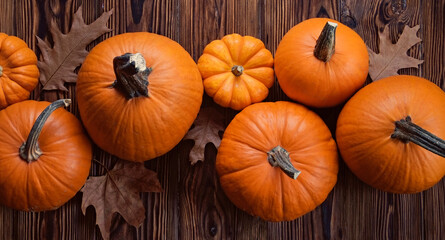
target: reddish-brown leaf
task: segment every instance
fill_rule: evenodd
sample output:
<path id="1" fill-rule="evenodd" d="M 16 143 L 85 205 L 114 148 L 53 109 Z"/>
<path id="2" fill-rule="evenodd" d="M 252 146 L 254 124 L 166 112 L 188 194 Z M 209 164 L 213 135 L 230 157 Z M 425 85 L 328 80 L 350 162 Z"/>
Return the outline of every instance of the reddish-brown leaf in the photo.
<path id="1" fill-rule="evenodd" d="M 424 61 L 408 56 L 407 51 L 416 44 L 422 41 L 416 34 L 419 29 L 419 25 L 418 25 L 411 28 L 406 25 L 396 44 L 392 44 L 389 34 L 388 26 L 385 26 L 384 31 L 379 34 L 379 54 L 377 54 L 368 48 L 370 65 L 369 68 L 369 74 L 372 80 L 375 81 L 379 79 L 395 75 L 398 75 L 397 70 L 405 68 L 416 68 Z"/>
<path id="2" fill-rule="evenodd" d="M 81 207 L 84 215 L 88 206 L 92 205 L 96 211 L 96 223 L 99 227 L 103 238 L 109 240 L 112 223 L 114 213 L 118 213 L 124 218 L 126 222 L 133 226 L 138 227 L 142 224 L 145 218 L 145 209 L 139 195 L 140 192 L 161 192 L 162 188 L 155 172 L 145 168 L 143 164 L 121 160 L 116 163 L 115 167 L 104 176 L 94 177 L 90 177 L 86 182 L 82 190 L 83 194 Z"/>
<path id="3" fill-rule="evenodd" d="M 38 65 L 41 74 L 40 81 L 43 86 L 42 90 L 57 90 L 68 91 L 63 83 L 73 83 L 77 81 L 77 76 L 74 71 L 84 60 L 88 53 L 86 49 L 87 45 L 105 33 L 111 31 L 106 24 L 113 11 L 103 13 L 98 19 L 89 25 L 85 25 L 82 15 L 82 8 L 80 7 L 73 16 L 73 20 L 70 32 L 66 34 L 62 33 L 57 26 L 55 19 L 51 19 L 50 30 L 54 44 L 52 48 L 49 43 L 37 37 L 37 44 L 41 51 L 42 55 Z"/>
<path id="4" fill-rule="evenodd" d="M 189 159 L 192 165 L 198 162 L 204 160 L 204 156 L 205 146 L 209 143 L 213 143 L 216 148 L 218 148 L 220 144 L 221 140 L 219 133 L 220 131 L 224 131 L 223 117 L 221 113 L 212 108 L 204 108 L 200 110 L 200 111 L 194 123 L 194 127 L 187 133 L 184 139 L 190 139 L 195 141 L 194 145 L 190 152 Z"/>

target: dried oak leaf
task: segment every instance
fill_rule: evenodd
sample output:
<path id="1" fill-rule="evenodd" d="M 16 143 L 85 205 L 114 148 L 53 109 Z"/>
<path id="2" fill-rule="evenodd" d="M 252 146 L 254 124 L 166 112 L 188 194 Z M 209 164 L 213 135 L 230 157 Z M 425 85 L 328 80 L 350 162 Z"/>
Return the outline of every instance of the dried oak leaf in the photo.
<path id="1" fill-rule="evenodd" d="M 199 161 L 204 161 L 205 146 L 209 143 L 213 143 L 216 148 L 218 148 L 221 142 L 221 139 L 219 135 L 219 131 L 224 131 L 223 117 L 221 113 L 212 108 L 202 108 L 199 113 L 194 123 L 194 127 L 187 133 L 184 139 L 190 139 L 195 141 L 194 145 L 189 154 L 189 159 L 192 165 L 193 165 Z"/>
<path id="2" fill-rule="evenodd" d="M 133 226 L 138 227 L 142 224 L 145 218 L 145 209 L 139 195 L 140 192 L 161 192 L 162 188 L 155 172 L 145 168 L 143 163 L 137 163 L 121 160 L 116 163 L 115 167 L 103 176 L 89 178 L 82 189 L 83 194 L 81 207 L 84 215 L 88 206 L 93 205 L 96 211 L 96 224 L 99 226 L 103 239 L 109 239 L 114 213 L 118 213 L 124 218 L 126 222 Z"/>
<path id="3" fill-rule="evenodd" d="M 424 61 L 408 56 L 407 51 L 416 44 L 422 41 L 416 34 L 420 27 L 418 25 L 411 28 L 406 25 L 396 44 L 392 44 L 389 34 L 388 24 L 382 33 L 379 33 L 379 54 L 377 54 L 368 48 L 370 65 L 369 68 L 369 75 L 373 81 L 394 75 L 398 75 L 397 71 L 400 69 L 413 67 L 416 68 Z"/>
<path id="4" fill-rule="evenodd" d="M 64 35 L 59 29 L 55 20 L 51 19 L 50 29 L 54 44 L 52 49 L 49 43 L 37 37 L 37 44 L 41 51 L 42 56 L 38 64 L 39 69 L 41 73 L 40 81 L 43 86 L 42 90 L 56 90 L 69 91 L 63 83 L 75 83 L 78 77 L 74 71 L 84 60 L 88 53 L 86 49 L 87 45 L 105 33 L 111 31 L 106 25 L 108 20 L 112 13 L 112 10 L 104 13 L 95 21 L 89 25 L 85 25 L 82 15 L 82 8 L 80 7 L 73 16 L 73 20 L 70 32 Z"/>

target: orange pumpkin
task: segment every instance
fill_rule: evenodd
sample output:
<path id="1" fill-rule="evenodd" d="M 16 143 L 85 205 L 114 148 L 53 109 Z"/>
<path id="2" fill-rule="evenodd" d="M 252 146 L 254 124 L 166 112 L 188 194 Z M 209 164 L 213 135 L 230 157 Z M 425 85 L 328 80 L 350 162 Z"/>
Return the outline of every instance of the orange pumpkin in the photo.
<path id="1" fill-rule="evenodd" d="M 363 85 L 367 77 L 368 71 L 368 52 L 365 44 L 358 34 L 348 27 L 332 19 L 320 18 L 313 18 L 304 21 L 298 24 L 288 31 L 279 44 L 275 57 L 275 70 L 280 86 L 287 96 L 294 100 L 301 102 L 309 106 L 320 107 L 329 107 L 337 105 L 343 102 L 348 98 Z"/>
<path id="2" fill-rule="evenodd" d="M 253 215 L 269 221 L 281 221 L 292 220 L 312 210 L 324 201 L 336 183 L 338 168 L 338 156 L 335 142 L 332 138 L 330 131 L 318 115 L 299 104 L 287 102 L 265 102 L 251 105 L 247 107 L 235 116 L 225 131 L 217 154 L 216 169 L 219 176 L 221 185 L 228 198 L 239 208 Z"/>
<path id="3" fill-rule="evenodd" d="M 419 77 L 399 75 L 379 80 L 368 85 L 355 94 L 347 103 L 338 118 L 336 134 L 339 149 L 346 164 L 357 177 L 366 183 L 381 190 L 396 193 L 413 193 L 422 191 L 429 188 L 438 182 L 445 174 L 445 142 L 440 139 L 445 139 L 445 94 L 443 90 L 427 80 Z"/>
<path id="4" fill-rule="evenodd" d="M 266 49 L 262 41 L 256 38 L 249 36 L 242 36 L 238 34 L 225 35 L 221 40 L 215 40 L 206 46 L 202 55 L 198 61 L 198 67 L 203 78 L 204 88 L 207 94 L 218 104 L 224 107 L 229 107 L 236 110 L 240 110 L 253 103 L 260 102 L 268 96 L 269 88 L 274 84 L 273 57 L 269 50 Z"/>
<path id="5" fill-rule="evenodd" d="M 39 72 L 37 65 L 37 58 L 35 54 L 27 45 L 24 41 L 19 38 L 2 33 L 0 33 L 0 110 L 12 104 L 28 99 L 31 91 L 35 88 L 38 82 Z"/>
<path id="6" fill-rule="evenodd" d="M 126 33 L 112 37 L 102 42 L 93 48 L 86 58 L 79 72 L 77 86 L 77 95 L 80 114 L 85 127 L 93 140 L 100 148 L 123 159 L 142 162 L 164 154 L 176 146 L 189 129 L 197 115 L 201 104 L 203 92 L 202 80 L 195 62 L 185 50 L 176 42 L 166 37 L 151 33 L 140 32 L 138 33 Z"/>
<path id="7" fill-rule="evenodd" d="M 0 112 L 0 161 L 0 203 L 14 209 L 28 211 L 41 211 L 55 209 L 64 204 L 78 192 L 85 182 L 89 174 L 92 156 L 92 147 L 88 138 L 84 133 L 81 123 L 74 115 L 63 109 L 57 109 L 70 103 L 69 99 L 55 101 L 52 105 L 48 102 L 25 101 L 11 105 Z"/>

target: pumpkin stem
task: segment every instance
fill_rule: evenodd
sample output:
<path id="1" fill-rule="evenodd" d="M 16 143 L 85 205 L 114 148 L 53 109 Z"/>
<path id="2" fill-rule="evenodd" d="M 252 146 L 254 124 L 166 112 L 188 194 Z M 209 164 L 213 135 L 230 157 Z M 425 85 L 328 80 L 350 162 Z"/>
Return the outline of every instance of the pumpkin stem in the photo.
<path id="1" fill-rule="evenodd" d="M 239 76 L 242 75 L 242 74 L 244 70 L 243 66 L 239 65 L 234 65 L 231 70 L 232 72 L 235 76 Z"/>
<path id="2" fill-rule="evenodd" d="M 0 66 L 0 76 L 4 75 L 3 74 L 3 68 L 4 67 Z"/>
<path id="3" fill-rule="evenodd" d="M 21 158 L 29 163 L 38 159 L 42 154 L 42 152 L 38 145 L 38 139 L 40 135 L 42 129 L 46 121 L 51 114 L 57 109 L 61 107 L 68 107 L 71 103 L 71 99 L 59 99 L 47 106 L 37 118 L 30 132 L 26 141 L 19 149 L 19 154 Z"/>
<path id="4" fill-rule="evenodd" d="M 440 156 L 445 157 L 445 141 L 436 136 L 417 125 L 412 122 L 410 115 L 404 119 L 395 122 L 395 129 L 390 138 L 395 138 L 405 143 L 412 142 Z"/>
<path id="5" fill-rule="evenodd" d="M 152 70 L 151 68 L 147 68 L 145 60 L 141 53 L 136 53 L 134 54 L 130 53 L 126 53 L 113 59 L 113 66 L 116 77 L 116 79 L 112 86 L 120 91 L 129 99 L 136 97 L 142 96 L 149 97 L 148 88 L 148 76 Z"/>
<path id="6" fill-rule="evenodd" d="M 314 56 L 318 59 L 325 62 L 328 62 L 334 53 L 335 51 L 335 39 L 336 29 L 338 25 L 337 23 L 331 22 L 328 21 L 325 25 L 318 39 L 317 40 L 316 45 L 314 51 Z"/>
<path id="7" fill-rule="evenodd" d="M 289 152 L 280 146 L 278 146 L 269 151 L 268 154 L 268 160 L 270 164 L 274 167 L 279 166 L 284 173 L 290 177 L 294 179 L 296 179 L 301 172 L 301 171 L 297 170 L 291 163 L 290 161 Z"/>

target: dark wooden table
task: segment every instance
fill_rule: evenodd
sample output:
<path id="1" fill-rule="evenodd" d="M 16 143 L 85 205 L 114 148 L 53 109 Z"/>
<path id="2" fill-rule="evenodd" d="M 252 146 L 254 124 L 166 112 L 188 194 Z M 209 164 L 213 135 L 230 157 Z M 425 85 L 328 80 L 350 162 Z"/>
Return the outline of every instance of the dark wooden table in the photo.
<path id="1" fill-rule="evenodd" d="M 68 0 L 56 1 L 18 0 L 0 0 L 0 31 L 23 38 L 37 54 L 36 37 L 49 38 L 48 25 L 51 19 L 55 19 L 62 31 L 67 32 L 74 12 L 82 5 L 85 22 L 90 23 L 104 12 L 113 8 L 114 12 L 109 23 L 112 31 L 97 40 L 90 47 L 108 37 L 121 33 L 135 31 L 147 31 L 167 36 L 178 42 L 197 60 L 206 44 L 227 34 L 235 32 L 245 35 L 252 35 L 262 40 L 273 54 L 281 38 L 291 27 L 305 19 L 313 17 L 330 17 L 345 23 L 357 32 L 371 49 L 377 51 L 379 33 L 385 25 L 389 25 L 392 38 L 395 42 L 405 26 L 421 25 L 418 35 L 424 40 L 409 51 L 409 55 L 425 60 L 417 69 L 404 69 L 400 73 L 422 76 L 445 89 L 445 0 L 315 0 L 311 1 L 295 0 L 138 0 L 131 1 L 107 0 L 84 1 Z M 134 234 L 134 239 L 389 239 L 445 239 L 445 179 L 432 188 L 421 193 L 409 195 L 391 194 L 373 189 L 358 180 L 341 161 L 338 183 L 325 202 L 313 211 L 294 221 L 277 223 L 266 222 L 246 214 L 232 205 L 222 191 L 214 167 L 216 149 L 210 145 L 206 148 L 206 160 L 191 167 L 187 156 L 194 142 L 187 139 L 162 157 L 146 162 L 146 166 L 158 173 L 164 192 L 159 194 L 141 194 L 146 210 L 146 220 L 138 230 L 129 228 Z M 95 212 L 90 206 L 85 217 L 80 210 L 81 196 L 79 192 L 73 199 L 56 211 L 33 213 L 20 212 L 0 206 L 0 239 L 102 239 L 99 230 L 95 225 Z M 316 109 L 333 132 L 341 106 L 327 109 Z M 68 92 L 51 91 L 41 95 L 39 99 L 52 101 L 66 96 L 75 99 L 75 85 L 71 84 Z M 203 106 L 216 107 L 225 115 L 226 125 L 237 112 L 217 107 L 208 96 L 204 96 Z M 288 100 L 276 82 L 266 101 Z M 95 147 L 95 158 L 111 166 L 116 159 Z M 104 174 L 104 170 L 94 163 L 91 172 L 92 176 Z M 76 101 L 69 111 L 78 115 Z M 31 97 L 36 98 L 37 89 Z"/>

